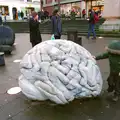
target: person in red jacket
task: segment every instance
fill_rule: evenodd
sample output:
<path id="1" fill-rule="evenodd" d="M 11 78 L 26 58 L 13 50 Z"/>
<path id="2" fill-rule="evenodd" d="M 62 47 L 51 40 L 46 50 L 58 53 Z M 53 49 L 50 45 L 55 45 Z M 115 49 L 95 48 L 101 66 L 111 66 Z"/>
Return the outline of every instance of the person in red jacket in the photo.
<path id="1" fill-rule="evenodd" d="M 82 12 L 82 16 L 85 20 L 86 13 L 86 10 L 84 8 Z"/>
<path id="2" fill-rule="evenodd" d="M 91 39 L 96 39 L 95 26 L 95 25 L 99 20 L 99 16 L 98 18 L 97 12 L 96 14 L 93 10 L 89 10 L 90 15 L 89 19 L 89 23 L 88 34 L 87 38 L 89 39 L 91 32 L 93 33 L 93 38 Z"/>

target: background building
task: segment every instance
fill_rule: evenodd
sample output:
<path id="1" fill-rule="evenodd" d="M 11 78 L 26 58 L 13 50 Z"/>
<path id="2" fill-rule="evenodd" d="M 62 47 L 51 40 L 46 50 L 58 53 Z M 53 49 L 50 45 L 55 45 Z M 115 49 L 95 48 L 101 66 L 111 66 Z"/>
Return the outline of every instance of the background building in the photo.
<path id="1" fill-rule="evenodd" d="M 86 0 L 86 11 L 89 11 L 87 10 L 92 9 L 96 11 L 100 11 L 103 12 L 104 8 L 104 0 Z"/>
<path id="2" fill-rule="evenodd" d="M 60 7 L 60 10 L 62 14 L 66 14 L 66 13 L 71 11 L 73 9 L 76 11 L 81 12 L 82 9 L 85 9 L 85 0 L 44 0 L 43 5 L 44 10 L 49 11 L 50 14 L 52 14 L 52 12 L 55 8 L 56 9 Z M 60 5 L 59 7 L 59 3 L 60 1 Z"/>
<path id="3" fill-rule="evenodd" d="M 72 10 L 73 8 L 75 11 L 79 11 L 81 13 L 83 9 L 86 9 L 88 15 L 89 8 L 90 9 L 94 9 L 96 11 L 103 11 L 104 7 L 104 0 L 47 0 L 43 0 L 44 2 L 43 1 L 43 6 L 44 10 L 51 12 L 49 13 L 52 14 L 53 9 L 55 9 L 59 7 L 59 1 L 60 1 L 60 8 L 61 12 L 65 14 L 66 13 Z"/>
<path id="4" fill-rule="evenodd" d="M 13 18 L 17 20 L 18 19 L 17 14 L 19 12 L 23 11 L 24 15 L 24 16 L 28 16 L 26 15 L 32 11 L 32 10 L 39 11 L 40 9 L 40 4 L 39 0 L 0 0 L 0 12 L 2 15 L 3 18 L 6 13 L 7 17 L 7 20 L 13 20 Z M 12 17 L 14 16 L 15 13 L 16 15 L 16 17 Z"/>

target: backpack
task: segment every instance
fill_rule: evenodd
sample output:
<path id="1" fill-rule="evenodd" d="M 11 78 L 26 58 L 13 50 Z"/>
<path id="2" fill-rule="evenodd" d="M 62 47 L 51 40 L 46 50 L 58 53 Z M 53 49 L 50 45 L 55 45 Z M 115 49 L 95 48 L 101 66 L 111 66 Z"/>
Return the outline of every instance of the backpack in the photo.
<path id="1" fill-rule="evenodd" d="M 99 21 L 99 17 L 95 14 L 94 15 L 94 23 L 97 23 Z"/>

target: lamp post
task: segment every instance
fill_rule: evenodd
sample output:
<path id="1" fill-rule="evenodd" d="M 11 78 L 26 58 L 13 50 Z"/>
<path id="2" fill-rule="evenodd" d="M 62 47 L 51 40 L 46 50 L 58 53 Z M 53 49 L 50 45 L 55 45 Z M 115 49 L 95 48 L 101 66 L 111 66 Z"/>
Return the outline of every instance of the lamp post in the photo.
<path id="1" fill-rule="evenodd" d="M 60 11 L 60 0 L 58 0 L 58 8 Z"/>
<path id="2" fill-rule="evenodd" d="M 43 6 L 43 0 L 40 0 L 40 6 L 42 12 Z"/>

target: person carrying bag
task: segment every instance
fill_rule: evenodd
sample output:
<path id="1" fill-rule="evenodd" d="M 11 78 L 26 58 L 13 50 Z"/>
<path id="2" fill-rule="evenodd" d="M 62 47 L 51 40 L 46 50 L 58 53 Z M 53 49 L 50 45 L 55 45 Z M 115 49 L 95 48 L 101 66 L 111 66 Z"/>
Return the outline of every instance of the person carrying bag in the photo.
<path id="1" fill-rule="evenodd" d="M 52 34 L 54 34 L 55 39 L 60 39 L 61 38 L 62 28 L 61 19 L 59 15 L 59 11 L 57 10 L 56 9 L 53 13 L 53 15 L 51 19 L 52 27 Z"/>

